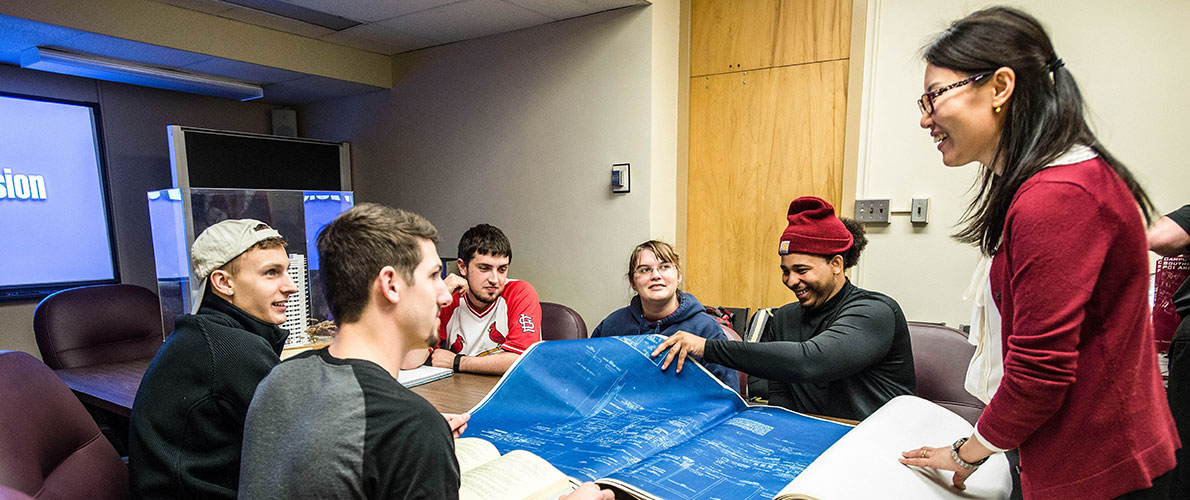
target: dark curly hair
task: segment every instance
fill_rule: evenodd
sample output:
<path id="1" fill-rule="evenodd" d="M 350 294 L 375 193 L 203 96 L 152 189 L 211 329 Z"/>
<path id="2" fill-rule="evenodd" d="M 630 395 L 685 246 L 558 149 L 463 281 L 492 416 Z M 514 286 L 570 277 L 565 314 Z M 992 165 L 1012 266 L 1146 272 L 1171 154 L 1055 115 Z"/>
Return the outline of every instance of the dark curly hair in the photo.
<path id="1" fill-rule="evenodd" d="M 841 254 L 844 261 L 844 269 L 851 268 L 857 263 L 861 253 L 868 243 L 864 229 L 861 223 L 853 219 L 847 218 L 838 218 L 853 236 L 853 244 L 845 251 Z"/>

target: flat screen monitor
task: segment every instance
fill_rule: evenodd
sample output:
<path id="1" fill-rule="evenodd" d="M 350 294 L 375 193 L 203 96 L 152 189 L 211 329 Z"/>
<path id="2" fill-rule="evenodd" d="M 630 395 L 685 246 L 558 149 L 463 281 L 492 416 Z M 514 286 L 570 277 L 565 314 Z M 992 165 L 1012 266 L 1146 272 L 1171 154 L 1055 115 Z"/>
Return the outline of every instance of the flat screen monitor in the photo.
<path id="1" fill-rule="evenodd" d="M 309 191 L 351 191 L 350 143 L 324 141 L 171 125 L 167 127 L 174 186 L 178 188 L 277 189 Z"/>
<path id="2" fill-rule="evenodd" d="M 45 98 L 0 94 L 0 300 L 17 300 L 39 297 L 68 287 L 118 282 L 118 272 L 107 194 L 97 105 L 51 100 Z"/>

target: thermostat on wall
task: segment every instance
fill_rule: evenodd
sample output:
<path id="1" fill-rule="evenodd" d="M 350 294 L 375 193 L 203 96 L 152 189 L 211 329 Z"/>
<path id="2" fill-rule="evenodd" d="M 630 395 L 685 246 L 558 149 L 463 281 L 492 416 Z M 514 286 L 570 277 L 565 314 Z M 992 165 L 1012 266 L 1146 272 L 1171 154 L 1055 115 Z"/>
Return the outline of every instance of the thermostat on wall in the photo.
<path id="1" fill-rule="evenodd" d="M 613 164 L 611 172 L 611 191 L 614 193 L 626 193 L 630 192 L 630 163 L 620 163 L 618 164 Z"/>

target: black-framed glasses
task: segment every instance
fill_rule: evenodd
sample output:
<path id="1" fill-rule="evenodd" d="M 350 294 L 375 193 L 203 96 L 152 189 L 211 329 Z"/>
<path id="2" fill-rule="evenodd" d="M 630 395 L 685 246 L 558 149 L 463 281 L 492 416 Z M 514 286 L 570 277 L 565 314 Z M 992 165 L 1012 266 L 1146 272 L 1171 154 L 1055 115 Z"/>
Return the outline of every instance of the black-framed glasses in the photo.
<path id="1" fill-rule="evenodd" d="M 986 73 L 978 74 L 923 94 L 917 101 L 920 111 L 925 115 L 931 115 L 934 110 L 934 100 L 944 93 L 952 89 L 960 87 L 970 83 L 975 82 L 993 73 L 988 72 Z"/>

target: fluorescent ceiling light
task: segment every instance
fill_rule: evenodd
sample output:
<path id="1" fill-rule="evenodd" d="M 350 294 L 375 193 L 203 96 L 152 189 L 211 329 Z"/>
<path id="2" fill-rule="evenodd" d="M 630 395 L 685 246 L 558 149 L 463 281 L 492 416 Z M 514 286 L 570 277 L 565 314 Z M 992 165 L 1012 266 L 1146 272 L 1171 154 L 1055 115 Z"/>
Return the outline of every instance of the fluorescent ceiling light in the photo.
<path id="1" fill-rule="evenodd" d="M 222 97 L 244 101 L 263 97 L 263 90 L 261 86 L 211 76 L 151 66 L 86 54 L 72 53 L 44 47 L 35 47 L 21 52 L 20 67 L 70 75 L 131 84 Z"/>

